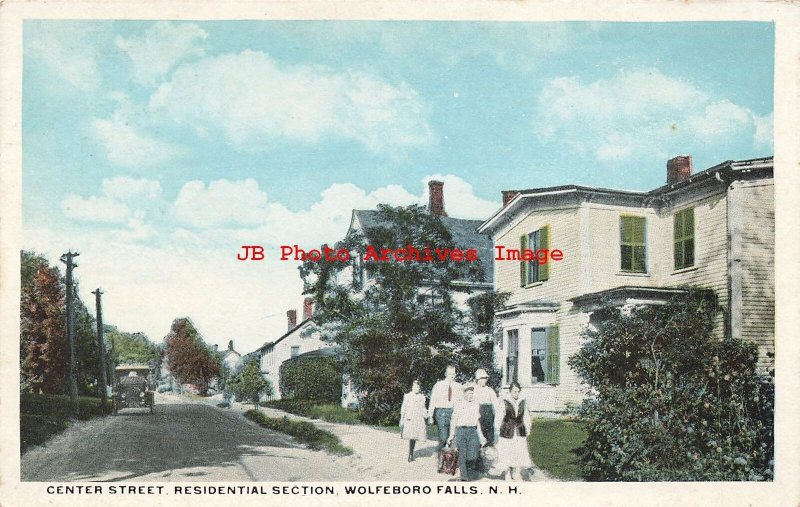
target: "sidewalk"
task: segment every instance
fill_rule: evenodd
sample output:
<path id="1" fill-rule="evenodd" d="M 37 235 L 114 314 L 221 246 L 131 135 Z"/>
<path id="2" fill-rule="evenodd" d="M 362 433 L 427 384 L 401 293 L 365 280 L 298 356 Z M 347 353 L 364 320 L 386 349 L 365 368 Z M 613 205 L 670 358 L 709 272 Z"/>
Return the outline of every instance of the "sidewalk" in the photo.
<path id="1" fill-rule="evenodd" d="M 333 423 L 304 417 L 267 407 L 260 407 L 261 412 L 270 417 L 287 417 L 294 420 L 307 421 L 338 436 L 343 444 L 353 449 L 354 455 L 340 458 L 346 467 L 356 470 L 367 480 L 404 481 L 439 481 L 458 480 L 458 474 L 454 477 L 437 473 L 436 441 L 418 441 L 415 450 L 415 461 L 407 462 L 408 448 L 408 441 L 401 439 L 400 434 L 366 425 L 353 425 Z M 539 468 L 531 468 L 530 481 L 555 481 L 558 480 L 547 476 Z M 252 404 L 244 405 L 235 401 L 231 409 L 222 409 L 243 412 L 253 408 Z M 495 470 L 480 481 L 495 481 L 503 479 Z"/>

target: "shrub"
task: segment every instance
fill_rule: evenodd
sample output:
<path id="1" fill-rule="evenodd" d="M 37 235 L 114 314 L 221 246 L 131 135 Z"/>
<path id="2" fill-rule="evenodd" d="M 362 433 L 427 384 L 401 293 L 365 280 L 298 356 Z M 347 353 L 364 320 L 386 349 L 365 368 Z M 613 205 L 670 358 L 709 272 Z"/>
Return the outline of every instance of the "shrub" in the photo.
<path id="1" fill-rule="evenodd" d="M 284 362 L 279 369 L 281 378 L 280 387 L 282 397 L 321 402 L 337 403 L 341 400 L 342 378 L 342 370 L 338 358 L 334 356 L 314 356 L 310 357 L 298 357 Z"/>
<path id="2" fill-rule="evenodd" d="M 289 399 L 284 399 L 275 401 L 261 402 L 261 406 L 274 408 L 302 416 L 334 423 L 353 424 L 362 424 L 359 411 L 344 408 L 337 404 L 318 404 L 312 401 Z"/>
<path id="3" fill-rule="evenodd" d="M 244 415 L 264 428 L 290 435 L 303 443 L 307 444 L 308 448 L 314 450 L 319 450 L 323 449 L 332 454 L 341 455 L 349 455 L 353 452 L 351 448 L 342 445 L 338 437 L 330 432 L 320 429 L 313 424 L 305 421 L 294 421 L 285 416 L 281 418 L 275 418 L 266 416 L 262 413 L 256 410 L 248 410 Z"/>
<path id="4" fill-rule="evenodd" d="M 773 476 L 773 379 L 756 371 L 757 352 L 754 344 L 732 339 L 712 338 L 714 306 L 702 293 L 693 292 L 687 297 L 677 298 L 666 305 L 637 307 L 628 312 L 614 310 L 606 312 L 601 330 L 585 332 L 586 342 L 568 362 L 592 389 L 595 395 L 584 401 L 577 411 L 587 422 L 588 436 L 580 451 L 583 469 L 588 478 L 597 480 L 770 480 Z"/>
<path id="5" fill-rule="evenodd" d="M 216 405 L 219 408 L 230 408 L 230 403 L 226 402 L 221 402 Z"/>

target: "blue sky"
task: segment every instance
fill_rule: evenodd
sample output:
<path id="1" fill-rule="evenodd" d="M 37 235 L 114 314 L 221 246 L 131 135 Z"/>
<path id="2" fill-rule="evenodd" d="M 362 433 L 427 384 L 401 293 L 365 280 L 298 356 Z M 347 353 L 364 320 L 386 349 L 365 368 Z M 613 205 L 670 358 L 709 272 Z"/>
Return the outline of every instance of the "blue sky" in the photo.
<path id="1" fill-rule="evenodd" d="M 236 339 L 245 353 L 284 330 L 285 309 L 301 305 L 300 284 L 293 265 L 271 261 L 256 266 L 235 262 L 241 244 L 261 244 L 269 249 L 283 243 L 316 244 L 337 239 L 346 231 L 351 208 L 426 201 L 426 179 L 443 178 L 449 215 L 484 219 L 498 206 L 501 190 L 575 183 L 646 191 L 664 183 L 667 157 L 691 153 L 697 171 L 722 161 L 772 155 L 774 32 L 772 23 L 718 22 L 664 23 L 282 22 L 27 21 L 24 26 L 23 121 L 23 194 L 24 245 L 55 257 L 69 246 L 82 251 L 81 291 L 103 286 L 108 292 L 109 321 L 160 340 L 174 317 L 190 315 L 213 343 Z"/>

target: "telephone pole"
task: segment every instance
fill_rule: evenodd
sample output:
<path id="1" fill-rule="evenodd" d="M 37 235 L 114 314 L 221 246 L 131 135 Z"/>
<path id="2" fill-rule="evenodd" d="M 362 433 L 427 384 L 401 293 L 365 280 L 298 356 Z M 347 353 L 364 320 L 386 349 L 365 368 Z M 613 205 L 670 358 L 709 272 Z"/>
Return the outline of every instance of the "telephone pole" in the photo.
<path id="1" fill-rule="evenodd" d="M 76 371 L 75 366 L 76 362 L 74 340 L 74 326 L 73 303 L 74 292 L 72 271 L 78 265 L 72 260 L 80 254 L 71 250 L 61 256 L 60 260 L 66 264 L 66 332 L 69 349 L 69 374 L 70 418 L 73 422 L 77 420 L 77 390 Z"/>
<path id="2" fill-rule="evenodd" d="M 99 288 L 92 292 L 96 297 L 97 338 L 99 353 L 100 370 L 101 404 L 104 409 L 107 402 L 107 377 L 106 354 L 104 339 L 104 333 L 102 316 L 101 299 L 102 290 Z"/>

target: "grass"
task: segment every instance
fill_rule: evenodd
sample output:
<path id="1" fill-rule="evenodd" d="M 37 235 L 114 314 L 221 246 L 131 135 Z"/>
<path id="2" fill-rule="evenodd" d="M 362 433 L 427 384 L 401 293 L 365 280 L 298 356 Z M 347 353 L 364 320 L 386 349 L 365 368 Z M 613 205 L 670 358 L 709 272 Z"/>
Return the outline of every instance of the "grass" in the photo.
<path id="1" fill-rule="evenodd" d="M 35 445 L 39 445 L 45 442 L 68 427 L 69 411 L 69 396 L 63 395 L 41 395 L 26 393 L 20 393 L 20 439 L 22 452 Z M 111 413 L 111 405 L 109 401 L 104 411 L 99 398 L 85 397 L 78 397 L 78 420 L 86 420 Z"/>
<path id="2" fill-rule="evenodd" d="M 333 423 L 350 424 L 365 424 L 361 421 L 359 411 L 344 408 L 337 404 L 329 403 L 321 403 L 302 400 L 285 399 L 267 402 L 262 402 L 262 406 L 278 409 L 294 414 Z"/>
<path id="3" fill-rule="evenodd" d="M 336 455 L 350 455 L 354 452 L 350 447 L 344 446 L 336 435 L 317 427 L 313 424 L 305 421 L 296 421 L 288 419 L 286 416 L 279 418 L 268 417 L 261 412 L 256 410 L 248 410 L 244 415 L 249 419 L 255 422 L 265 428 L 290 435 L 300 442 L 307 444 L 310 449 L 315 450 L 325 450 L 330 453 Z"/>
<path id="4" fill-rule="evenodd" d="M 310 401 L 288 399 L 266 402 L 261 402 L 261 406 L 282 410 L 297 415 L 333 423 L 361 425 L 365 424 L 360 417 L 360 411 L 351 409 L 344 408 L 337 404 L 321 404 Z M 371 427 L 386 431 L 398 433 L 400 432 L 399 426 L 395 425 L 384 426 L 378 425 L 370 425 Z M 430 424 L 427 428 L 427 433 L 429 438 L 435 440 L 438 438 L 438 426 Z"/>
<path id="5" fill-rule="evenodd" d="M 535 418 L 533 422 L 532 433 L 528 439 L 529 450 L 535 465 L 554 477 L 564 480 L 583 480 L 580 468 L 580 462 L 578 456 L 572 451 L 582 444 L 587 435 L 584 424 L 578 421 L 563 419 L 557 419 Z"/>

